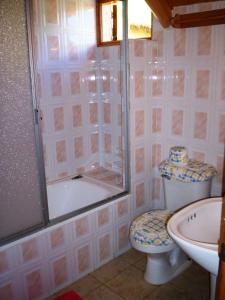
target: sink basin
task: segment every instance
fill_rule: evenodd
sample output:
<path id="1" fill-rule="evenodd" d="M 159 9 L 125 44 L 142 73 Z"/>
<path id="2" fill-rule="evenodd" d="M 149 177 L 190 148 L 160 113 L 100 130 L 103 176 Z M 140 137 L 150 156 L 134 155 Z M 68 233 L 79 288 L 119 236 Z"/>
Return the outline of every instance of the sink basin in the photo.
<path id="1" fill-rule="evenodd" d="M 192 203 L 174 214 L 169 221 L 167 225 L 168 233 L 183 250 L 186 254 L 209 272 L 211 273 L 211 299 L 214 299 L 216 277 L 218 273 L 219 258 L 218 255 L 218 242 L 220 231 L 220 226 L 222 206 L 222 197 L 218 197 L 214 198 L 209 198 Z"/>

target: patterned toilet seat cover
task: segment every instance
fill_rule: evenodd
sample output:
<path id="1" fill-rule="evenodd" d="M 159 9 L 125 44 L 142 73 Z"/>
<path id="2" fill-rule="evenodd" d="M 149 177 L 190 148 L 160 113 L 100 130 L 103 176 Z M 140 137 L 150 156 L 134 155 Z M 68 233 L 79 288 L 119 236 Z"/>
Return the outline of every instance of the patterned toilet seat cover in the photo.
<path id="1" fill-rule="evenodd" d="M 169 245 L 173 243 L 173 241 L 167 232 L 166 227 L 168 220 L 171 215 L 167 210 L 153 210 L 142 215 L 136 218 L 133 222 L 130 229 L 130 236 L 135 242 L 139 243 L 143 246 L 165 246 Z"/>

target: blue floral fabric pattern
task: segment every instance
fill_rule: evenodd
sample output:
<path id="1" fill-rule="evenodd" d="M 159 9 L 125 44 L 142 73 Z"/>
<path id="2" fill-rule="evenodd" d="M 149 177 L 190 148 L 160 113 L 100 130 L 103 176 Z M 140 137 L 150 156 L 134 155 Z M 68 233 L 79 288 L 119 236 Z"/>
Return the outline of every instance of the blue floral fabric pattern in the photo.
<path id="1" fill-rule="evenodd" d="M 160 246 L 172 244 L 173 242 L 171 238 L 168 234 L 166 229 L 166 225 L 168 220 L 171 215 L 167 210 L 153 210 L 142 215 L 135 219 L 132 224 L 130 230 L 130 235 L 133 240 L 138 243 L 142 244 L 142 246 Z"/>
<path id="2" fill-rule="evenodd" d="M 168 160 L 165 160 L 160 163 L 159 168 L 160 173 L 165 176 L 171 179 L 179 180 L 180 181 L 189 183 L 192 182 L 201 182 L 209 180 L 211 178 L 217 174 L 217 172 L 214 166 L 201 162 L 194 160 L 189 160 L 186 166 L 180 166 L 173 164 Z"/>

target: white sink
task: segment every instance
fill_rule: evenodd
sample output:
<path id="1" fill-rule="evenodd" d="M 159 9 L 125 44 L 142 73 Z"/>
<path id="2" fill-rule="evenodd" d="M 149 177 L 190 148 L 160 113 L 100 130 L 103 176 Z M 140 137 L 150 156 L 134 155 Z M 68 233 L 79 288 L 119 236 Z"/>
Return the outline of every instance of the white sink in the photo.
<path id="1" fill-rule="evenodd" d="M 220 227 L 222 204 L 222 197 L 218 197 L 216 198 L 210 198 L 198 201 L 180 210 L 172 216 L 167 225 L 168 233 L 174 240 L 184 251 L 191 258 L 204 268 L 211 273 L 211 300 L 214 299 L 216 278 L 218 271 L 219 258 L 218 255 L 218 242 L 220 231 Z"/>

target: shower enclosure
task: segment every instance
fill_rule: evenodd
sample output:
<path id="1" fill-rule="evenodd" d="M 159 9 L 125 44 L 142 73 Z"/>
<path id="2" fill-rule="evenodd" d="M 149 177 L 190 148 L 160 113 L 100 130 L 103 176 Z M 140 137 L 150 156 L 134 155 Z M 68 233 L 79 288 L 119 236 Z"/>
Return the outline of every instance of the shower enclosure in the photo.
<path id="1" fill-rule="evenodd" d="M 31 19 L 32 45 L 34 56 L 34 66 L 37 112 L 40 125 L 47 187 L 49 214 L 51 220 L 58 217 L 92 207 L 128 190 L 127 139 L 126 101 L 125 46 L 124 42 L 114 45 L 102 47 L 96 47 L 96 0 L 33 0 Z M 81 186 L 85 186 L 91 195 L 90 200 L 86 201 L 87 194 L 83 194 Z M 96 192 L 96 188 L 101 188 L 101 192 Z"/>

